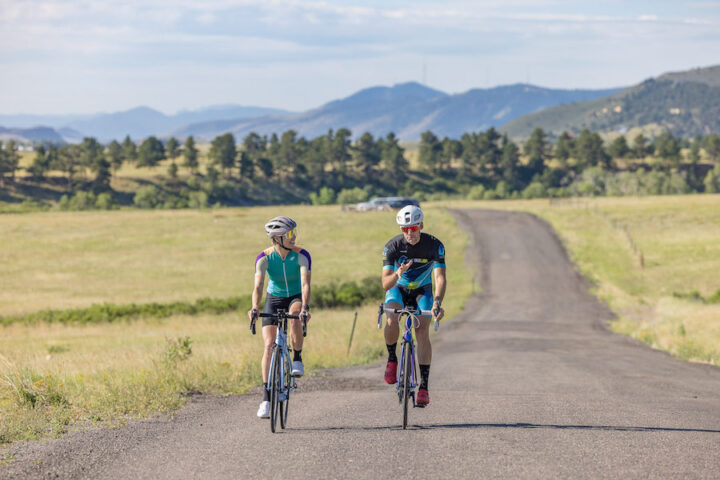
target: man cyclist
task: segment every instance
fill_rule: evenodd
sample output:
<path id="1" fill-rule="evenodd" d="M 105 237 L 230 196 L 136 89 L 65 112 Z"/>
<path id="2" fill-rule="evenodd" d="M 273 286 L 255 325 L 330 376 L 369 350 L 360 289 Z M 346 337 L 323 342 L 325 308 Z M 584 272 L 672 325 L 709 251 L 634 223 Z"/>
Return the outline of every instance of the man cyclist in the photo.
<path id="1" fill-rule="evenodd" d="M 282 309 L 292 315 L 299 315 L 307 322 L 310 318 L 309 307 L 310 296 L 311 258 L 308 251 L 295 245 L 297 234 L 297 223 L 290 218 L 285 216 L 279 216 L 270 220 L 265 226 L 265 230 L 273 245 L 259 254 L 255 261 L 255 280 L 252 295 L 252 309 L 247 313 L 251 320 L 257 315 L 266 273 L 270 277 L 263 312 L 273 314 Z M 263 399 L 256 415 L 261 418 L 269 418 L 270 404 L 267 386 L 271 356 L 278 326 L 278 319 L 262 318 L 262 333 L 265 347 L 262 359 Z M 303 344 L 302 321 L 297 319 L 290 319 L 291 342 L 293 351 L 292 375 L 298 377 L 305 373 L 301 355 Z"/>
<path id="2" fill-rule="evenodd" d="M 439 320 L 445 315 L 441 305 L 445 294 L 446 284 L 445 250 L 441 241 L 431 235 L 421 232 L 424 226 L 422 210 L 416 206 L 406 206 L 397 213 L 396 220 L 402 233 L 392 238 L 385 246 L 383 253 L 383 263 L 382 284 L 386 291 L 385 308 L 399 309 L 405 306 L 415 306 L 421 310 L 432 310 L 435 318 Z M 430 316 L 419 316 L 419 325 L 416 329 L 416 337 L 418 344 L 418 357 L 421 380 L 416 401 L 418 405 L 429 405 L 428 383 L 432 352 L 429 336 Z M 397 314 L 388 314 L 388 320 L 384 332 L 388 353 L 388 359 L 384 377 L 387 384 L 397 383 L 397 364 L 396 347 L 400 332 Z M 432 294 L 433 277 L 435 281 L 435 298 Z"/>

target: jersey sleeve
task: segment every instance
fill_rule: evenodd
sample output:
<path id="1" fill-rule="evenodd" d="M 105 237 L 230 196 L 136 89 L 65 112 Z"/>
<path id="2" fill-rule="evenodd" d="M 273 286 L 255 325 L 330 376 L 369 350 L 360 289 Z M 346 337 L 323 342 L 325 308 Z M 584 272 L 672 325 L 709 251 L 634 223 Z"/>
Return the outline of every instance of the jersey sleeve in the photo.
<path id="1" fill-rule="evenodd" d="M 382 256 L 383 258 L 383 270 L 389 269 L 393 271 L 396 271 L 395 263 L 397 259 L 396 251 L 394 245 L 391 241 L 386 244 L 383 250 Z"/>
<path id="2" fill-rule="evenodd" d="M 436 239 L 436 244 L 434 248 L 435 251 L 433 257 L 434 264 L 433 265 L 433 269 L 438 268 L 446 268 L 445 257 L 445 249 L 443 243 L 439 240 Z"/>
<path id="3" fill-rule="evenodd" d="M 257 257 L 255 261 L 255 275 L 263 276 L 267 273 L 268 265 L 268 261 L 269 263 L 268 257 L 265 252 L 261 252 Z"/>
<path id="4" fill-rule="evenodd" d="M 298 256 L 298 261 L 301 275 L 307 274 L 311 274 L 311 257 L 308 251 L 302 248 Z"/>

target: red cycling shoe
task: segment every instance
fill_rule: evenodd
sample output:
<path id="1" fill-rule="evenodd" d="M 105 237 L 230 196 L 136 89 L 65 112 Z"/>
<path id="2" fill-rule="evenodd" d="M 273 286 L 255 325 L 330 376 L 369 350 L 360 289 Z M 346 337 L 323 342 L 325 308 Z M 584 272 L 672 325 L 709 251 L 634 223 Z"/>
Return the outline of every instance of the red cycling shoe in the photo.
<path id="1" fill-rule="evenodd" d="M 429 404 L 430 403 L 428 390 L 420 388 L 418 391 L 416 400 L 416 404 L 419 405 L 425 406 Z"/>
<path id="2" fill-rule="evenodd" d="M 393 361 L 395 362 L 388 361 L 385 370 L 384 379 L 387 384 L 395 384 L 397 381 L 397 373 L 398 361 Z"/>

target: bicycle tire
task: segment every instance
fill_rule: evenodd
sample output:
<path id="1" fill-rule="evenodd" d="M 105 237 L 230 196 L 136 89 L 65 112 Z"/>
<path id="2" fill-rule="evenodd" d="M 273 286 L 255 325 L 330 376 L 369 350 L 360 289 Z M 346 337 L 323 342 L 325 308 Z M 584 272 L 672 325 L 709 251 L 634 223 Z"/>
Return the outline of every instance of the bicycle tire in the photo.
<path id="1" fill-rule="evenodd" d="M 285 391 L 285 400 L 280 403 L 280 425 L 282 429 L 286 429 L 288 415 L 289 405 L 290 391 L 292 379 L 291 372 L 291 365 L 289 360 L 289 356 L 285 356 L 285 366 L 283 376 L 283 383 Z"/>
<path id="2" fill-rule="evenodd" d="M 403 359 L 404 363 L 403 382 L 403 429 L 407 428 L 408 419 L 409 401 L 412 378 L 411 379 L 412 370 L 411 363 L 413 359 L 412 356 L 412 344 L 405 343 L 403 351 Z"/>
<path id="3" fill-rule="evenodd" d="M 271 362 L 272 364 L 272 368 L 270 374 L 270 422 L 271 432 L 275 433 L 279 407 L 279 370 L 278 351 L 277 346 L 274 348 Z"/>

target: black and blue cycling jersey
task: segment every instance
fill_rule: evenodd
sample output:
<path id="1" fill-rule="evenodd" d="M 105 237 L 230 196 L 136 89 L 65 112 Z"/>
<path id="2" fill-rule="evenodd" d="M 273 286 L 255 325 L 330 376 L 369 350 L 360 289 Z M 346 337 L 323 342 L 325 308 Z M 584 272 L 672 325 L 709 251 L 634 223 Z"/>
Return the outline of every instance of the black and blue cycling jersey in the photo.
<path id="1" fill-rule="evenodd" d="M 383 270 L 390 269 L 395 272 L 400 265 L 412 260 L 412 264 L 396 283 L 399 285 L 411 289 L 416 289 L 432 283 L 432 271 L 436 268 L 445 268 L 445 248 L 441 241 L 429 234 L 421 233 L 419 242 L 414 245 L 409 244 L 402 234 L 393 237 L 385 246 L 383 253 Z"/>

